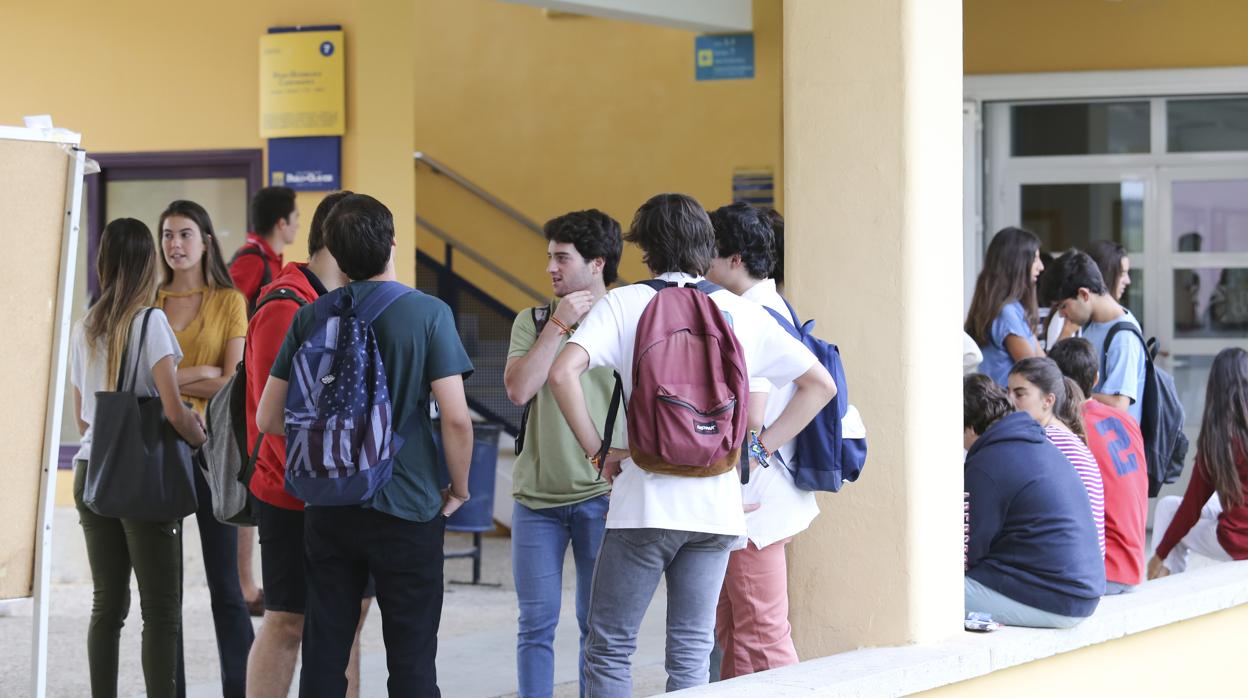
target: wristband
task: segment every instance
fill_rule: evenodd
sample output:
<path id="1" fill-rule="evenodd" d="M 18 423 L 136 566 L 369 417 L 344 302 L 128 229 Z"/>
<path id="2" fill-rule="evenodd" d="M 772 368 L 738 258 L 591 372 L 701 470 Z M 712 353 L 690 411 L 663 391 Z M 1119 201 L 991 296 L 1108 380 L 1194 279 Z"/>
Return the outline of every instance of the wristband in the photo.
<path id="1" fill-rule="evenodd" d="M 768 467 L 771 454 L 762 443 L 757 431 L 751 430 L 748 446 L 749 455 L 761 464 Z"/>

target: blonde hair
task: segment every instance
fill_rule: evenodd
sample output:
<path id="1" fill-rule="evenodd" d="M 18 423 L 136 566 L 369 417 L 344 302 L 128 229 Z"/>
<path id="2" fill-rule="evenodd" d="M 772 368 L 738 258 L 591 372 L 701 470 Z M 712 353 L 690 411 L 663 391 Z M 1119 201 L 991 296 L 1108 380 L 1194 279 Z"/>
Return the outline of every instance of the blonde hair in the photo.
<path id="1" fill-rule="evenodd" d="M 97 269 L 101 293 L 84 318 L 84 332 L 88 348 L 93 358 L 101 350 L 105 351 L 105 387 L 111 391 L 123 387 L 116 384 L 122 356 L 125 352 L 134 315 L 140 310 L 153 304 L 157 286 L 157 256 L 151 231 L 143 222 L 132 218 L 121 218 L 108 223 L 102 234 L 97 262 Z"/>

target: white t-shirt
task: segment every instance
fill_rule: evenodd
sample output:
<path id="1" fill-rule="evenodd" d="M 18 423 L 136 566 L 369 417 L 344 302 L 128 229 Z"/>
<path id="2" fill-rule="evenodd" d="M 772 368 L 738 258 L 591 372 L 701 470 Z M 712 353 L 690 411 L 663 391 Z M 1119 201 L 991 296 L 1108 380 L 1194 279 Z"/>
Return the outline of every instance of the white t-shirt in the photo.
<path id="1" fill-rule="evenodd" d="M 819 512 L 814 492 L 800 490 L 795 484 L 790 470 L 774 460 L 772 466 L 753 470 L 749 483 L 743 486 L 743 499 L 746 504 L 759 503 L 759 508 L 746 514 L 747 536 L 756 547 L 761 548 L 799 533 L 807 528 Z M 791 318 L 788 309 L 776 289 L 774 280 L 768 279 L 756 284 L 745 292 L 742 297 L 772 309 L 785 318 Z M 765 412 L 764 426 L 770 426 L 777 419 L 796 393 L 796 386 L 791 382 L 776 385 L 770 392 Z M 795 452 L 795 443 L 791 440 L 776 449 L 784 463 L 792 465 Z M 778 327 L 774 317 L 767 317 Z"/>
<path id="2" fill-rule="evenodd" d="M 124 369 L 127 386 L 133 385 L 133 392 L 140 397 L 156 397 L 158 393 L 152 373 L 153 366 L 166 356 L 173 355 L 175 366 L 181 361 L 183 354 L 165 314 L 161 309 L 152 308 L 141 356 L 137 354 L 145 311 L 137 312 L 132 323 L 127 363 Z M 110 382 L 106 374 L 106 347 L 100 346 L 94 353 L 87 344 L 83 324 L 80 320 L 74 327 L 71 342 L 71 383 L 81 394 L 81 420 L 89 425 L 82 437 L 75 460 L 89 460 L 92 431 L 90 426 L 95 416 L 95 392 L 106 390 Z M 136 360 L 139 366 L 138 374 L 132 377 Z"/>
<path id="3" fill-rule="evenodd" d="M 689 477 L 651 473 L 638 468 L 630 459 L 625 459 L 611 492 L 606 528 L 658 528 L 740 536 L 747 534 L 739 472 L 735 469 L 714 477 Z M 752 392 L 768 392 L 772 384 L 788 384 L 808 370 L 817 360 L 803 345 L 785 332 L 763 308 L 723 289 L 710 295 L 715 304 L 731 316 L 733 329 L 742 348 Z M 613 290 L 596 303 L 569 341 L 579 345 L 589 354 L 589 369 L 607 365 L 621 374 L 627 401 L 631 394 L 633 356 L 637 325 L 645 308 L 656 292 L 645 285 L 631 285 Z M 679 273 L 666 273 L 657 278 L 689 285 L 702 279 Z"/>

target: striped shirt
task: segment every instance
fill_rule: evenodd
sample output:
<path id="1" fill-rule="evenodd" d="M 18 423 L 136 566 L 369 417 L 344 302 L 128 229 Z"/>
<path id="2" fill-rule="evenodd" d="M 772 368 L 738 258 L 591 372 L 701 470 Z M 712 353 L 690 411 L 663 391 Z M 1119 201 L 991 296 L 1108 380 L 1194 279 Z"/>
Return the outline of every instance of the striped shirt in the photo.
<path id="1" fill-rule="evenodd" d="M 1105 500 L 1102 480 L 1099 467 L 1092 453 L 1078 436 L 1062 426 L 1051 424 L 1045 427 L 1047 438 L 1063 453 L 1073 466 L 1087 492 L 1097 533 L 1100 550 L 1103 558 L 1106 550 L 1105 539 Z"/>

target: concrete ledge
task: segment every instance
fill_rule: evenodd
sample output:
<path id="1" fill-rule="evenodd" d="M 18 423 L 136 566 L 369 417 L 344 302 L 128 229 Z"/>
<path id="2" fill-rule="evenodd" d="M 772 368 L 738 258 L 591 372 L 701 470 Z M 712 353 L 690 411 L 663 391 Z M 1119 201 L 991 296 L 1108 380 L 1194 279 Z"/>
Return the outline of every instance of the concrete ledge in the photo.
<path id="1" fill-rule="evenodd" d="M 924 691 L 1023 664 L 1248 603 L 1248 561 L 1218 564 L 1144 584 L 1135 593 L 1103 598 L 1097 612 L 1074 629 L 1064 630 L 1009 628 L 986 634 L 964 632 L 943 643 L 886 648 L 871 648 L 847 652 L 786 667 L 679 692 L 680 695 L 749 696 L 899 696 Z"/>

